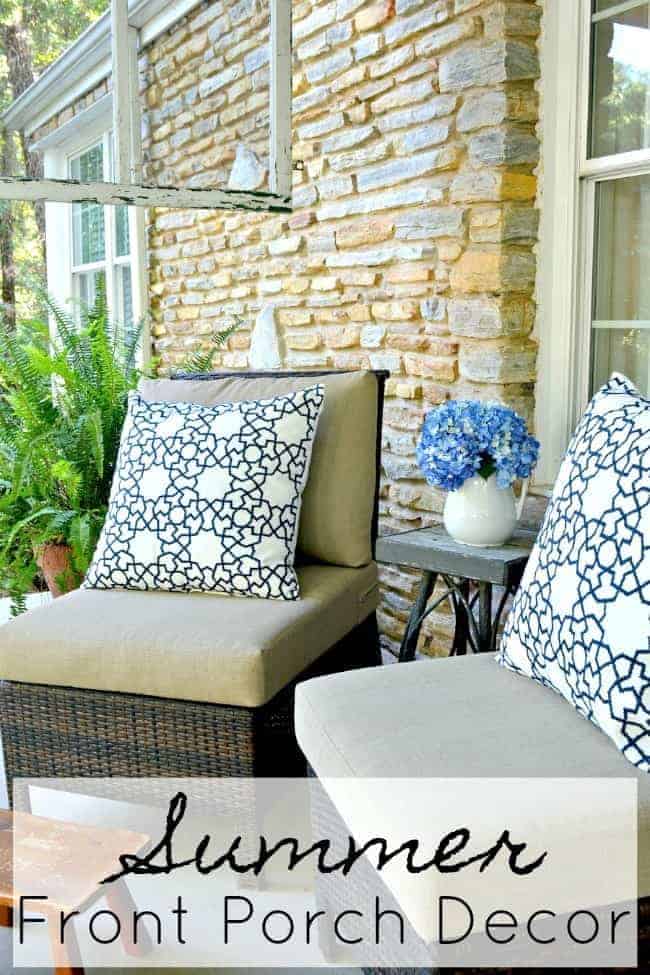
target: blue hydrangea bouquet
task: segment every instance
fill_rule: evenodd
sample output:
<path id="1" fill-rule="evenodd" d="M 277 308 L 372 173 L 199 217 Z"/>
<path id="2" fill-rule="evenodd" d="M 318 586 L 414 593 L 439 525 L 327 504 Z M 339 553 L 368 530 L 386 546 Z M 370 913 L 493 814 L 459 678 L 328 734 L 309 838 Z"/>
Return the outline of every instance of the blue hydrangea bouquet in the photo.
<path id="1" fill-rule="evenodd" d="M 525 420 L 511 409 L 499 404 L 457 400 L 448 402 L 430 412 L 426 417 L 417 449 L 417 461 L 429 484 L 449 491 L 444 514 L 447 531 L 459 541 L 474 545 L 499 545 L 510 537 L 521 515 L 529 478 L 537 462 L 540 444 L 528 432 Z M 515 501 L 512 486 L 519 478 L 524 482 L 519 502 Z"/>

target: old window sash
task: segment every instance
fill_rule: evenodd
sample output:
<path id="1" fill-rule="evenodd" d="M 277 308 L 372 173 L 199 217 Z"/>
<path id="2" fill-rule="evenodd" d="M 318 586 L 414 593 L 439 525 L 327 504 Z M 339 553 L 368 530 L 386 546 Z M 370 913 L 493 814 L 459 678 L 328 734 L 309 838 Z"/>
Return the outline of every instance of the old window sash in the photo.
<path id="1" fill-rule="evenodd" d="M 128 23 L 128 0 L 111 0 L 111 32 L 113 99 L 113 127 L 115 150 L 115 182 L 83 182 L 70 179 L 37 179 L 0 177 L 0 199 L 61 203 L 94 202 L 106 205 L 122 205 L 257 211 L 266 212 L 290 212 L 292 187 L 291 139 L 291 105 L 292 95 L 291 72 L 291 0 L 270 0 L 270 93 L 269 191 L 252 191 L 221 189 L 198 189 L 144 185 L 142 181 L 142 154 L 138 81 L 139 32 Z"/>

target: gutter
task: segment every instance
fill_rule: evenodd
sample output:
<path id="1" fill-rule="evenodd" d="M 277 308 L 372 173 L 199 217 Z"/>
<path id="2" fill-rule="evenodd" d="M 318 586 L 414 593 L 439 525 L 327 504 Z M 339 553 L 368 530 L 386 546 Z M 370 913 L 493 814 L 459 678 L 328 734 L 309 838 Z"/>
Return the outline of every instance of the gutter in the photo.
<path id="1" fill-rule="evenodd" d="M 68 104 L 111 75 L 111 13 L 109 9 L 83 32 L 77 40 L 64 52 L 5 110 L 0 119 L 8 129 L 24 131 L 28 135 Z M 129 24 L 141 31 L 140 48 L 162 34 L 193 8 L 199 5 L 203 0 L 128 0 Z"/>

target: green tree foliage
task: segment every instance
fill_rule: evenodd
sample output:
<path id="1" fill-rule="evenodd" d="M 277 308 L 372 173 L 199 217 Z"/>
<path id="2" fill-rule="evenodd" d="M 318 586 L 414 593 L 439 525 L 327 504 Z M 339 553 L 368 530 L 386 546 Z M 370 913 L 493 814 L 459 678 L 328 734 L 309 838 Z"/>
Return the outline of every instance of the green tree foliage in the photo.
<path id="1" fill-rule="evenodd" d="M 20 22 L 26 26 L 30 37 L 33 56 L 32 63 L 36 77 L 78 38 L 85 28 L 111 6 L 109 0 L 0 0 L 0 23 Z"/>
<path id="2" fill-rule="evenodd" d="M 109 0 L 0 0 L 0 117 L 9 105 L 103 12 L 109 8 Z M 2 299 L 0 319 L 13 328 L 15 319 L 35 314 L 41 311 L 33 299 L 43 281 L 45 269 L 44 205 L 0 201 L 0 268 Z M 0 158 L 4 175 L 28 176 L 35 178 L 42 176 L 42 160 L 39 153 L 31 152 L 23 133 L 10 133 L 5 130 L 0 120 Z"/>

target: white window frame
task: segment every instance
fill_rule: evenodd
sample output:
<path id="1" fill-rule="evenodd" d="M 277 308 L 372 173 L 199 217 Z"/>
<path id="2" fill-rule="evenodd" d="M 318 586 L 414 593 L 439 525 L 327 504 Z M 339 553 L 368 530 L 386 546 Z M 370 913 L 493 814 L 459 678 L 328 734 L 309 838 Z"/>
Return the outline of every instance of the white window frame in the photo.
<path id="1" fill-rule="evenodd" d="M 111 0 L 111 71 L 113 86 L 113 127 L 115 146 L 115 182 L 82 183 L 69 179 L 67 174 L 37 180 L 0 177 L 0 199 L 69 203 L 76 202 L 95 202 L 106 205 L 120 205 L 247 210 L 266 212 L 291 212 L 292 163 L 291 146 L 291 110 L 292 86 L 291 77 L 292 25 L 291 0 L 270 0 L 270 104 L 269 191 L 211 190 L 149 186 L 142 184 L 141 114 L 138 84 L 138 53 L 141 43 L 140 32 L 129 23 L 129 0 Z"/>
<path id="2" fill-rule="evenodd" d="M 120 320 L 120 314 L 117 310 L 117 299 L 114 270 L 119 266 L 128 266 L 131 270 L 133 282 L 136 270 L 134 266 L 131 243 L 133 230 L 137 231 L 132 216 L 132 208 L 127 208 L 129 236 L 129 254 L 120 257 L 116 253 L 116 210 L 114 206 L 104 207 L 104 248 L 105 252 L 103 260 L 84 264 L 75 264 L 74 251 L 74 219 L 73 204 L 67 208 L 70 227 L 71 252 L 69 256 L 70 264 L 70 284 L 75 302 L 80 299 L 74 281 L 76 275 L 104 270 L 106 279 L 106 299 L 109 316 L 114 320 Z M 113 163 L 114 148 L 112 130 L 102 132 L 101 136 L 66 154 L 65 172 L 69 176 L 73 161 L 96 146 L 102 145 L 103 171 L 103 178 L 108 181 Z M 142 316 L 142 309 L 138 309 L 138 315 L 134 306 L 133 311 L 134 324 L 138 322 Z"/>
<path id="3" fill-rule="evenodd" d="M 535 478 L 538 490 L 545 491 L 551 488 L 568 442 L 589 397 L 592 330 L 595 197 L 597 183 L 617 177 L 630 177 L 650 173 L 650 148 L 592 160 L 588 158 L 592 0 L 545 0 L 542 46 L 542 143 L 540 244 L 538 258 L 538 378 L 536 390 L 536 428 L 543 447 Z M 638 4 L 632 0 L 614 1 L 605 13 L 622 12 Z"/>
<path id="4" fill-rule="evenodd" d="M 134 323 L 142 323 L 141 349 L 144 360 L 149 359 L 150 339 L 148 328 L 148 312 L 145 209 L 135 207 L 128 208 L 130 251 L 128 258 L 115 258 L 112 253 L 114 242 L 114 209 L 110 206 L 105 209 L 105 233 L 107 248 L 104 261 L 100 262 L 107 270 L 107 303 L 109 316 L 113 316 L 115 311 L 114 279 L 110 272 L 116 264 L 129 262 L 131 269 L 133 316 Z M 74 270 L 92 270 L 92 265 L 74 266 L 71 204 L 48 201 L 45 205 L 48 291 L 59 304 L 66 307 L 76 298 L 73 280 Z M 92 120 L 82 120 L 71 130 L 67 128 L 65 141 L 57 140 L 56 145 L 43 145 L 46 178 L 64 179 L 68 173 L 71 160 L 98 143 L 103 142 L 105 160 L 109 159 L 112 131 L 109 98 L 105 101 L 101 111 L 94 110 Z"/>

